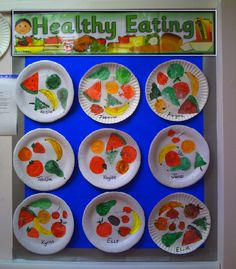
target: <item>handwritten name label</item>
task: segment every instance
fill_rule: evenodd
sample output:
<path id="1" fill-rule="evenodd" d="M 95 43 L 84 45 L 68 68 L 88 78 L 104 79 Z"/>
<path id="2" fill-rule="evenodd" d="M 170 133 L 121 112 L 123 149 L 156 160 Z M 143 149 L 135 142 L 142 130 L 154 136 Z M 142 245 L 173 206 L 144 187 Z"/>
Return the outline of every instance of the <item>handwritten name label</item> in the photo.
<path id="1" fill-rule="evenodd" d="M 184 176 L 184 174 L 181 174 L 175 173 L 171 175 L 171 178 L 174 179 L 183 178 Z"/>
<path id="2" fill-rule="evenodd" d="M 167 116 L 170 116 L 176 118 L 174 119 L 183 118 L 185 117 L 181 114 L 172 114 L 170 111 Z"/>
<path id="3" fill-rule="evenodd" d="M 118 117 L 116 116 L 109 116 L 99 115 L 99 119 L 115 119 Z"/>
<path id="4" fill-rule="evenodd" d="M 109 237 L 107 240 L 107 243 L 110 244 L 110 243 L 114 244 L 115 243 L 119 243 L 119 239 L 113 239 Z"/>
<path id="5" fill-rule="evenodd" d="M 103 175 L 103 179 L 109 182 L 109 181 L 114 180 L 116 179 L 116 175 L 106 176 L 108 175 Z"/>
<path id="6" fill-rule="evenodd" d="M 41 240 L 41 244 L 45 246 L 46 247 L 50 244 L 54 244 L 55 243 L 54 240 Z"/>
<path id="7" fill-rule="evenodd" d="M 43 182 L 53 181 L 52 180 L 52 178 L 47 176 L 39 176 L 37 177 L 38 181 Z"/>
<path id="8" fill-rule="evenodd" d="M 185 251 L 189 251 L 190 249 L 190 247 L 188 246 L 186 247 L 176 247 L 176 253 L 179 253 Z"/>
<path id="9" fill-rule="evenodd" d="M 40 113 L 43 114 L 49 114 L 53 113 L 53 110 L 40 110 Z"/>

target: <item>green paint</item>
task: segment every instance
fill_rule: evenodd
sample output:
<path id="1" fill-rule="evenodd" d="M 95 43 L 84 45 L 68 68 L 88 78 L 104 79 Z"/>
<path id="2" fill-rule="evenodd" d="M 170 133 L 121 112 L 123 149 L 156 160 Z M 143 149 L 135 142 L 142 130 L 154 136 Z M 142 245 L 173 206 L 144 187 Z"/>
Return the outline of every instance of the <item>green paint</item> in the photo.
<path id="1" fill-rule="evenodd" d="M 50 106 L 41 100 L 37 97 L 35 97 L 35 101 L 34 103 L 30 103 L 28 104 L 33 104 L 34 106 L 34 110 L 37 111 L 43 109 L 49 108 Z"/>
<path id="2" fill-rule="evenodd" d="M 45 169 L 48 173 L 57 175 L 59 177 L 64 177 L 64 173 L 63 172 L 60 168 L 57 162 L 53 160 L 48 160 L 50 161 L 47 161 L 45 165 Z"/>
<path id="3" fill-rule="evenodd" d="M 107 151 L 106 154 L 108 160 L 110 164 L 111 165 L 112 165 L 117 156 L 119 152 L 118 150 L 110 150 L 112 151 Z"/>
<path id="4" fill-rule="evenodd" d="M 36 208 L 46 209 L 50 208 L 52 204 L 51 200 L 46 198 L 42 198 L 42 199 L 37 200 L 29 204 L 28 207 L 30 206 Z"/>
<path id="5" fill-rule="evenodd" d="M 121 102 L 116 98 L 112 95 L 111 94 L 107 94 L 107 101 L 106 99 L 108 108 L 110 106 L 114 106 L 122 104 L 122 102 Z"/>
<path id="6" fill-rule="evenodd" d="M 131 78 L 131 74 L 128 69 L 127 69 L 123 67 L 119 67 L 118 69 L 117 67 L 116 74 L 116 80 L 121 84 L 128 84 L 130 82 Z"/>
<path id="7" fill-rule="evenodd" d="M 176 106 L 179 106 L 180 104 L 178 99 L 177 98 L 176 93 L 174 88 L 170 87 L 165 87 L 162 91 L 161 93 L 164 99 L 165 99 L 172 104 Z"/>
<path id="8" fill-rule="evenodd" d="M 68 96 L 68 90 L 64 88 L 62 88 L 57 91 L 57 96 L 64 110 L 66 109 L 67 102 Z"/>
<path id="9" fill-rule="evenodd" d="M 161 238 L 161 242 L 165 245 L 163 246 L 169 247 L 175 243 L 183 234 L 183 232 L 177 232 L 175 233 L 168 233 L 164 234 Z"/>
<path id="10" fill-rule="evenodd" d="M 171 167 L 170 170 L 171 171 L 177 171 L 179 170 L 186 171 L 190 169 L 192 165 L 191 166 L 191 161 L 186 157 L 185 156 L 180 158 L 180 163 L 179 165 L 175 167 Z"/>
<path id="11" fill-rule="evenodd" d="M 115 205 L 116 205 L 117 201 L 115 200 L 109 200 L 109 201 L 101 203 L 96 206 L 96 211 L 100 216 L 104 216 L 108 214 L 111 208 Z"/>
<path id="12" fill-rule="evenodd" d="M 206 231 L 208 226 L 210 225 L 207 223 L 207 221 L 206 217 L 202 217 L 202 218 L 197 219 L 192 222 L 192 224 L 194 224 L 199 227 Z"/>
<path id="13" fill-rule="evenodd" d="M 184 69 L 182 65 L 175 63 L 177 64 L 172 64 L 168 67 L 167 72 L 168 76 L 175 81 L 172 82 L 174 83 L 177 81 L 180 81 L 180 79 L 184 74 Z"/>
<path id="14" fill-rule="evenodd" d="M 194 166 L 195 170 L 196 168 L 200 168 L 202 171 L 202 166 L 206 165 L 207 164 L 204 160 L 202 156 L 197 152 L 195 154 L 195 159 Z"/>
<path id="15" fill-rule="evenodd" d="M 53 90 L 57 89 L 60 85 L 61 83 L 61 79 L 57 74 L 54 74 L 50 75 L 49 78 L 48 76 L 46 80 L 46 84 L 48 88 L 48 89 Z"/>
<path id="16" fill-rule="evenodd" d="M 161 93 L 156 83 L 153 82 L 152 85 L 151 91 L 150 96 L 149 94 L 151 100 L 154 100 L 161 96 Z"/>
<path id="17" fill-rule="evenodd" d="M 87 77 L 90 79 L 95 79 L 106 80 L 108 79 L 110 75 L 110 71 L 109 71 L 108 67 L 104 66 L 99 68 Z"/>

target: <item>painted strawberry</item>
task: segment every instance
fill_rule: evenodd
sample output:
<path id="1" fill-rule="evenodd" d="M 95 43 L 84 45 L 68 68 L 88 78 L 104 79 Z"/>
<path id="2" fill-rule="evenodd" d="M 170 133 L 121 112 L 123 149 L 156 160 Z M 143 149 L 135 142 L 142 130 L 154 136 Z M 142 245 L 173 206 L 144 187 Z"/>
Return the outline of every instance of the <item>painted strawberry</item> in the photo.
<path id="1" fill-rule="evenodd" d="M 39 142 L 36 142 L 32 144 L 31 147 L 32 147 L 34 152 L 37 153 L 45 153 L 45 149 L 43 145 Z"/>
<path id="2" fill-rule="evenodd" d="M 127 236 L 130 232 L 132 230 L 128 227 L 126 227 L 122 226 L 124 227 L 119 227 L 118 233 L 123 237 Z"/>
<path id="3" fill-rule="evenodd" d="M 27 236 L 33 238 L 39 238 L 39 234 L 38 230 L 33 227 L 29 228 L 28 226 L 27 229 Z"/>
<path id="4" fill-rule="evenodd" d="M 132 209 L 130 207 L 126 206 L 124 207 L 123 208 L 123 212 L 127 213 L 131 213 L 132 211 Z"/>

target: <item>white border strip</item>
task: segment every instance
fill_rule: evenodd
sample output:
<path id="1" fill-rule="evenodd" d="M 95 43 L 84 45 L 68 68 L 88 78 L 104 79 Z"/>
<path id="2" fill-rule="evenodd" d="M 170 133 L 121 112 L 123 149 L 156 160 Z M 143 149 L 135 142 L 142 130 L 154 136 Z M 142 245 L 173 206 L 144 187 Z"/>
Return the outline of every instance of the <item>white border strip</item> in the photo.
<path id="1" fill-rule="evenodd" d="M 88 262 L 41 262 L 37 261 L 23 262 L 19 261 L 14 263 L 8 262 L 4 262 L 0 264 L 0 269 L 40 269 L 44 268 L 51 269 L 94 269 L 92 268 L 101 269 L 121 269 L 119 268 L 126 269 L 163 269 L 220 269 L 220 264 L 217 262 L 158 262 L 159 263 L 151 262 Z"/>

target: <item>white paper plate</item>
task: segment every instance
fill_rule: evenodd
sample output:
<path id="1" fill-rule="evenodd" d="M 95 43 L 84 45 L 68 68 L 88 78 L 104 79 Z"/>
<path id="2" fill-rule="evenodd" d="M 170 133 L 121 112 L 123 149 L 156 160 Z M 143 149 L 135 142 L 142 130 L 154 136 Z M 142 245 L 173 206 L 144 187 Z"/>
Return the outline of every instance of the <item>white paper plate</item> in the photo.
<path id="1" fill-rule="evenodd" d="M 89 241 L 97 248 L 105 252 L 116 253 L 126 251 L 135 245 L 141 238 L 143 234 L 145 225 L 145 219 L 144 212 L 141 206 L 134 198 L 127 194 L 122 192 L 107 192 L 95 197 L 85 208 L 82 221 L 83 229 Z"/>
<path id="2" fill-rule="evenodd" d="M 149 165 L 153 175 L 158 181 L 167 186 L 175 188 L 180 188 L 189 186 L 195 183 L 203 177 L 208 167 L 210 161 L 208 144 L 205 140 L 196 130 L 186 126 L 180 125 L 174 125 L 166 128 L 159 132 L 154 139 L 151 144 L 148 157 Z"/>
<path id="3" fill-rule="evenodd" d="M 59 188 L 67 182 L 71 176 L 74 168 L 75 159 L 73 151 L 68 141 L 60 134 L 52 129 L 40 128 L 29 132 L 22 137 L 18 142 L 14 150 L 13 163 L 16 174 L 26 185 L 34 189 L 42 191 L 48 191 Z M 59 173 L 52 168 L 57 164 L 62 172 L 63 173 Z M 45 154 L 40 150 L 40 146 L 36 142 L 40 143 L 45 150 Z M 25 149 L 22 151 L 24 147 L 28 148 L 27 152 Z M 34 148 L 31 146 L 35 144 Z M 25 151 L 27 153 L 22 155 Z M 19 158 L 19 152 L 21 153 Z M 49 138 L 49 140 L 44 140 Z"/>
<path id="4" fill-rule="evenodd" d="M 79 87 L 79 101 L 82 108 L 87 115 L 96 121 L 103 123 L 108 124 L 116 123 L 124 120 L 133 114 L 138 105 L 140 97 L 140 87 L 137 79 L 131 71 L 126 67 L 120 64 L 114 63 L 102 63 L 95 66 L 88 70 L 81 80 Z M 123 84 L 117 81 L 116 76 L 116 72 L 119 68 L 123 68 L 130 73 L 130 79 L 128 83 Z M 99 78 L 88 78 L 93 74 L 101 68 L 106 68 L 109 70 L 106 76 L 103 77 L 104 81 Z M 101 83 L 101 94 L 100 99 L 98 92 L 96 93 L 89 93 L 89 97 L 85 94 L 90 87 L 96 83 Z M 105 85 L 111 85 L 110 82 L 115 82 L 116 86 L 113 90 L 106 90 L 110 88 Z M 132 87 L 133 95 L 127 93 L 127 89 L 131 89 L 129 88 Z M 94 94 L 94 99 L 89 98 Z"/>
<path id="5" fill-rule="evenodd" d="M 28 65 L 19 75 L 17 79 L 16 88 L 16 101 L 19 108 L 25 115 L 34 120 L 40 122 L 52 122 L 58 119 L 63 117 L 67 114 L 70 109 L 73 102 L 74 94 L 73 84 L 71 79 L 65 68 L 59 64 L 49 61 L 44 60 Z M 22 88 L 21 84 L 28 78 L 35 74 L 38 74 L 38 93 L 35 94 L 29 93 Z M 46 81 L 50 76 L 56 74 L 61 80 L 60 85 L 53 90 L 48 87 Z M 58 97 L 59 92 L 61 92 L 61 89 L 66 89 L 68 95 L 66 103 L 60 101 Z M 35 106 L 36 98 L 40 100 L 43 104 L 40 109 Z M 42 88 L 44 90 L 41 92 Z"/>
<path id="6" fill-rule="evenodd" d="M 80 170 L 84 177 L 92 184 L 97 187 L 104 189 L 116 189 L 130 182 L 135 176 L 139 168 L 141 160 L 141 156 L 139 148 L 133 138 L 126 133 L 119 130 L 107 128 L 108 129 L 101 129 L 90 134 L 83 140 L 80 146 L 78 156 Z M 95 151 L 93 150 L 93 145 L 95 145 Z M 97 143 L 101 146 L 96 147 Z M 131 155 L 127 154 L 131 151 Z M 121 169 L 117 168 L 121 166 Z"/>
<path id="7" fill-rule="evenodd" d="M 198 199 L 191 195 L 184 193 L 176 193 L 168 196 L 161 200 L 153 209 L 149 217 L 148 224 L 149 232 L 153 241 L 162 249 L 170 253 L 177 254 L 185 254 L 194 251 L 203 244 L 209 235 L 211 224 L 211 220 L 208 208 Z M 184 212 L 191 207 L 192 210 L 188 210 L 190 213 L 186 216 Z M 198 205 L 201 209 L 197 210 Z M 191 214 L 192 218 L 188 216 Z M 186 206 L 190 204 L 193 205 Z"/>
<path id="8" fill-rule="evenodd" d="M 31 252 L 38 254 L 52 254 L 58 252 L 64 248 L 65 248 L 71 239 L 74 229 L 74 219 L 70 208 L 62 199 L 55 195 L 44 193 L 40 193 L 28 197 L 16 208 L 13 219 L 13 229 L 16 238 L 22 246 Z"/>
<path id="9" fill-rule="evenodd" d="M 187 61 L 181 60 L 171 60 L 158 65 L 151 73 L 148 78 L 146 84 L 146 98 L 149 105 L 154 112 L 159 116 L 167 120 L 176 121 L 182 121 L 187 120 L 197 115 L 202 110 L 206 103 L 208 98 L 208 84 L 205 76 L 197 66 Z M 168 71 L 170 66 L 175 67 L 174 70 L 172 67 L 171 76 Z M 181 68 L 181 72 L 176 71 L 176 66 Z M 197 105 L 193 105 L 196 100 Z"/>
<path id="10" fill-rule="evenodd" d="M 10 42 L 10 27 L 7 21 L 4 16 L 0 13 L 0 58 L 6 52 L 9 46 Z"/>

